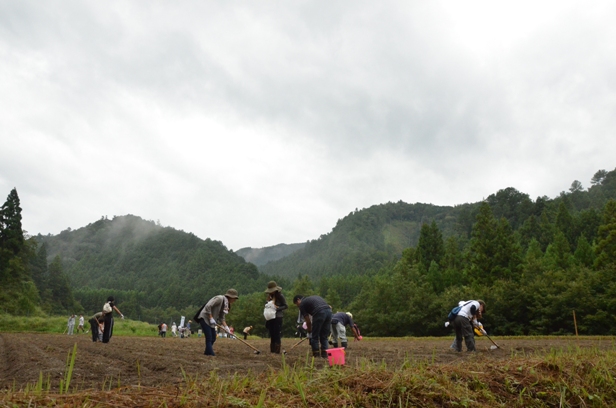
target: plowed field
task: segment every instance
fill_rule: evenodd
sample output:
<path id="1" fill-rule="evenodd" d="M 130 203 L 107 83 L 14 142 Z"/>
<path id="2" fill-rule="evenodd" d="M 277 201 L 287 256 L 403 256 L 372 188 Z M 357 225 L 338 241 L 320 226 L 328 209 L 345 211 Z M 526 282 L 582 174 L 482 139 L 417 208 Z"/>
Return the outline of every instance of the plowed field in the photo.
<path id="1" fill-rule="evenodd" d="M 0 387 L 22 389 L 25 385 L 37 383 L 41 372 L 44 379 L 49 378 L 52 389 L 57 389 L 67 367 L 67 358 L 77 343 L 76 359 L 71 383 L 80 389 L 99 388 L 104 384 L 115 386 L 139 385 L 146 386 L 172 385 L 183 381 L 182 369 L 189 377 L 205 378 L 214 370 L 221 376 L 251 372 L 256 373 L 281 367 L 283 356 L 269 353 L 269 339 L 248 339 L 248 343 L 260 350 L 261 354 L 255 354 L 253 350 L 238 340 L 219 338 L 214 347 L 217 355 L 213 357 L 203 356 L 204 339 L 193 335 L 189 338 L 129 337 L 114 336 L 108 344 L 93 342 L 88 334 L 74 335 L 19 333 L 0 333 Z M 457 353 L 449 349 L 453 337 L 445 337 L 441 339 L 374 339 L 366 338 L 362 341 L 350 343 L 346 356 L 346 365 L 355 364 L 362 359 L 378 362 L 384 361 L 388 367 L 397 368 L 406 360 L 424 360 L 433 364 L 451 364 L 462 359 L 481 359 L 493 363 L 506 360 L 515 355 L 545 354 L 553 349 L 565 349 L 577 347 L 592 347 L 600 349 L 614 349 L 613 338 L 586 338 L 562 337 L 529 339 L 493 338 L 502 348 L 491 350 L 492 343 L 486 337 L 477 339 L 477 353 Z M 291 350 L 297 339 L 283 339 L 283 348 L 288 351 L 284 357 L 287 364 L 309 359 L 308 340 Z M 328 366 L 327 359 L 317 359 L 317 365 Z"/>

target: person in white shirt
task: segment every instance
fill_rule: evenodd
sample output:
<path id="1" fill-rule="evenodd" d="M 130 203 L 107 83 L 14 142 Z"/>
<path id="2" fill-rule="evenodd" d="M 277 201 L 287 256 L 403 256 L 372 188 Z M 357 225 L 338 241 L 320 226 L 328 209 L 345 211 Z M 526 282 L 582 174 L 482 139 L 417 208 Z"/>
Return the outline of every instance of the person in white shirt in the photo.
<path id="1" fill-rule="evenodd" d="M 485 312 L 485 302 L 482 300 L 470 300 L 461 306 L 461 308 L 453 322 L 453 326 L 456 333 L 456 351 L 461 352 L 462 350 L 462 340 L 463 338 L 467 348 L 467 351 L 472 352 L 476 351 L 474 338 L 473 327 L 471 321 L 481 318 Z"/>
<path id="2" fill-rule="evenodd" d="M 483 324 L 477 320 L 477 319 L 476 315 L 471 321 L 473 328 L 474 333 L 479 336 L 484 335 L 488 334 L 487 333 L 483 327 Z M 454 334 L 454 338 L 450 348 L 451 349 L 455 350 L 457 342 Z M 459 307 L 462 307 L 468 301 L 461 300 L 458 304 Z M 445 321 L 445 327 L 449 327 L 450 323 L 448 320 L 446 323 Z M 451 327 L 453 328 L 453 324 Z"/>
<path id="3" fill-rule="evenodd" d="M 80 315 L 79 320 L 77 331 L 77 333 L 81 330 L 83 334 L 85 331 L 84 324 L 85 320 L 83 316 L 84 315 Z"/>
<path id="4" fill-rule="evenodd" d="M 171 327 L 172 335 L 173 337 L 177 337 L 177 326 L 175 322 L 174 321 Z"/>

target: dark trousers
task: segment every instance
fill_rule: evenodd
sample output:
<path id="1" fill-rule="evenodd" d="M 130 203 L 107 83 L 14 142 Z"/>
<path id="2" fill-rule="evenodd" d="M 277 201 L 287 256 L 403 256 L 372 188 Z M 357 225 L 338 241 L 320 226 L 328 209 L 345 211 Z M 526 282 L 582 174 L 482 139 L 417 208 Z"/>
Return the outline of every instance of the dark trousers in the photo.
<path id="1" fill-rule="evenodd" d="M 103 333 L 103 338 L 102 342 L 107 344 L 112 336 L 113 326 L 113 318 L 112 313 L 108 313 L 104 315 L 104 319 L 105 323 Z"/>
<path id="2" fill-rule="evenodd" d="M 462 349 L 462 340 L 464 340 L 468 351 L 475 351 L 475 345 L 473 329 L 469 319 L 463 316 L 456 316 L 453 324 L 456 334 L 456 350 L 461 353 Z"/>
<path id="3" fill-rule="evenodd" d="M 276 345 L 281 345 L 281 334 L 283 319 L 282 317 L 277 317 L 266 322 L 266 327 L 269 331 L 270 337 L 270 348 L 273 353 L 276 349 Z"/>
<path id="4" fill-rule="evenodd" d="M 89 321 L 91 329 L 90 330 L 92 334 L 92 340 L 93 342 L 97 342 L 98 340 L 99 328 L 98 321 L 94 318 L 93 318 L 89 320 Z"/>
<path id="5" fill-rule="evenodd" d="M 312 316 L 312 329 L 310 342 L 313 352 L 319 351 L 319 344 L 322 351 L 329 349 L 328 348 L 328 340 L 331 330 L 331 326 L 332 312 L 330 308 L 326 308 L 316 313 Z"/>
<path id="6" fill-rule="evenodd" d="M 207 355 L 215 356 L 213 348 L 213 344 L 216 340 L 216 332 L 215 328 L 210 327 L 208 323 L 202 318 L 199 322 L 205 337 L 205 350 L 204 354 Z"/>

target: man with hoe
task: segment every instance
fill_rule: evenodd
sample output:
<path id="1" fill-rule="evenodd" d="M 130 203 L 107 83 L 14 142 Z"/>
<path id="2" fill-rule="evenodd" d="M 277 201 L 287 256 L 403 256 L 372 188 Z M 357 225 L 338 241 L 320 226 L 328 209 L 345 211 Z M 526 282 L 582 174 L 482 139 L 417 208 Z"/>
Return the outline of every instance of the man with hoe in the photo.
<path id="1" fill-rule="evenodd" d="M 453 321 L 453 326 L 456 333 L 456 351 L 461 352 L 462 350 L 462 339 L 464 339 L 467 349 L 467 351 L 472 352 L 476 351 L 474 337 L 473 327 L 471 321 L 475 319 L 480 319 L 485 311 L 485 302 L 482 300 L 471 300 L 462 305 L 457 315 Z"/>
<path id="2" fill-rule="evenodd" d="M 332 312 L 331 308 L 324 299 L 316 295 L 305 297 L 301 295 L 296 295 L 292 301 L 299 309 L 300 313 L 306 320 L 308 336 L 310 342 L 314 357 L 318 357 L 327 358 L 328 340 L 331 328 Z"/>

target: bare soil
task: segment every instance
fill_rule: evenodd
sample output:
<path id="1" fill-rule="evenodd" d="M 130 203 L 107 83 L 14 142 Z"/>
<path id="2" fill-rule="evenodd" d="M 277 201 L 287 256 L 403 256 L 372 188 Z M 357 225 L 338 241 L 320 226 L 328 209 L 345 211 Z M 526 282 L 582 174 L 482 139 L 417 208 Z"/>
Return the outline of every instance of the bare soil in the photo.
<path id="1" fill-rule="evenodd" d="M 247 343 L 260 350 L 260 354 L 238 340 L 219 338 L 214 346 L 217 355 L 213 357 L 203 355 L 205 340 L 194 335 L 188 338 L 130 337 L 114 336 L 108 344 L 93 342 L 88 334 L 72 335 L 21 333 L 0 333 L 0 389 L 22 389 L 28 384 L 36 384 L 42 372 L 45 381 L 49 378 L 52 389 L 57 389 L 65 374 L 69 355 L 77 343 L 76 360 L 70 384 L 82 389 L 99 389 L 105 384 L 113 386 L 120 385 L 165 386 L 183 383 L 183 372 L 192 378 L 207 378 L 213 370 L 222 376 L 249 373 L 260 373 L 272 369 L 279 369 L 282 365 L 283 356 L 269 352 L 269 339 L 248 339 Z M 366 338 L 362 341 L 350 343 L 346 355 L 346 364 L 356 364 L 364 359 L 376 362 L 385 362 L 388 367 L 397 368 L 406 360 L 421 360 L 434 364 L 453 364 L 461 360 L 478 358 L 493 363 L 503 362 L 517 355 L 545 354 L 553 350 L 591 347 L 601 349 L 614 349 L 614 339 L 605 337 L 586 337 L 577 339 L 573 337 L 543 337 L 534 339 L 492 338 L 501 348 L 491 350 L 492 343 L 485 337 L 477 339 L 477 353 L 457 353 L 450 349 L 452 337 L 441 338 L 375 339 Z M 282 345 L 287 352 L 284 358 L 287 364 L 302 363 L 310 359 L 308 340 L 291 350 L 299 339 L 285 338 Z M 327 359 L 317 359 L 317 365 L 328 366 Z"/>

